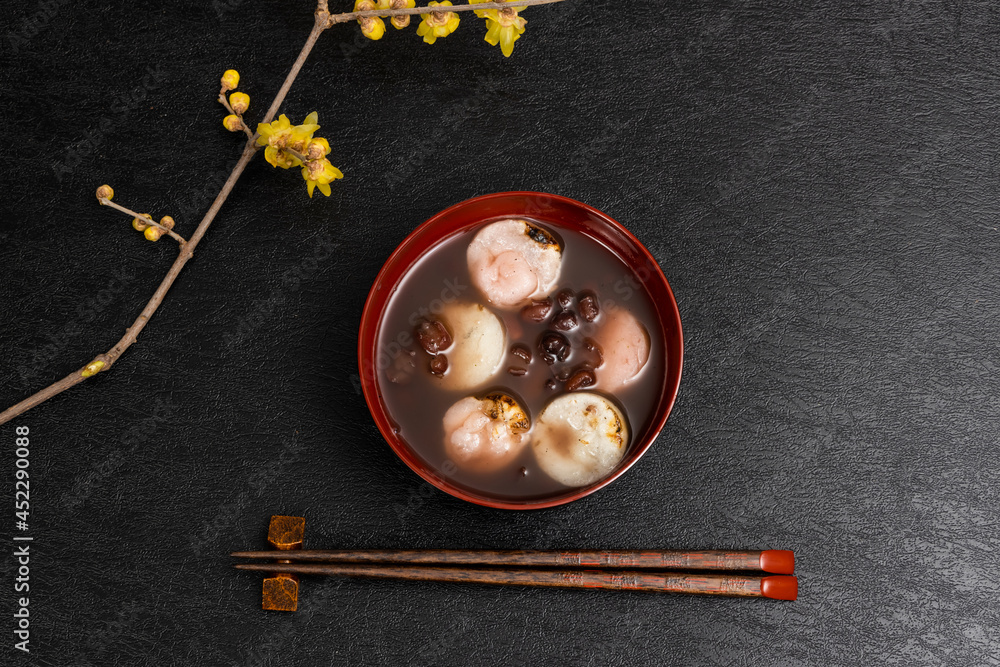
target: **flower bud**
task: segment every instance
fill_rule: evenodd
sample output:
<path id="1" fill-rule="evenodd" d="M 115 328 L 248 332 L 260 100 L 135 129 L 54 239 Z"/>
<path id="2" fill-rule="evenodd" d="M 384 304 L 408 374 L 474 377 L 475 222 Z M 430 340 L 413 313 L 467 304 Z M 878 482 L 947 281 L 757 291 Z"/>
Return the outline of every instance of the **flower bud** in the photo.
<path id="1" fill-rule="evenodd" d="M 148 224 L 138 217 L 133 219 L 132 224 L 133 228 L 141 232 L 147 229 L 149 226 Z M 147 213 L 148 214 L 144 214 L 146 217 L 151 219 L 151 215 Z"/>
<path id="2" fill-rule="evenodd" d="M 357 19 L 363 35 L 373 40 L 379 40 L 385 34 L 385 24 L 381 18 L 369 16 Z M 372 0 L 357 0 L 355 6 L 355 12 L 376 10 L 376 3 Z"/>
<path id="3" fill-rule="evenodd" d="M 223 120 L 223 124 L 226 129 L 231 132 L 240 132 L 242 125 L 242 121 L 237 115 L 229 114 Z"/>
<path id="4" fill-rule="evenodd" d="M 161 219 L 159 224 L 167 229 L 172 230 L 175 225 L 174 219 L 170 216 L 163 216 Z"/>
<path id="5" fill-rule="evenodd" d="M 389 8 L 394 9 L 412 8 L 415 7 L 415 0 L 382 0 L 381 5 L 388 2 Z M 410 15 L 391 16 L 390 23 L 397 29 L 403 29 L 409 26 L 411 17 Z"/>
<path id="6" fill-rule="evenodd" d="M 82 378 L 88 378 L 98 373 L 105 366 L 105 362 L 101 360 L 96 359 L 89 363 L 80 373 Z"/>
<path id="7" fill-rule="evenodd" d="M 159 240 L 163 234 L 162 230 L 156 227 L 150 226 L 144 230 L 144 234 L 145 238 L 150 241 L 154 242 Z"/>
<path id="8" fill-rule="evenodd" d="M 239 83 L 240 77 L 239 73 L 236 70 L 230 69 L 225 71 L 221 79 L 221 83 L 224 90 L 231 90 L 237 88 Z"/>
<path id="9" fill-rule="evenodd" d="M 385 35 L 385 26 L 383 20 L 377 17 L 366 17 L 358 20 L 360 21 L 362 34 L 372 40 L 379 40 Z"/>
<path id="10" fill-rule="evenodd" d="M 110 185 L 105 184 L 99 187 L 96 192 L 96 196 L 99 200 L 104 199 L 110 200 L 114 197 L 114 192 Z"/>
<path id="11" fill-rule="evenodd" d="M 250 99 L 247 94 L 240 92 L 235 92 L 230 95 L 229 100 L 230 105 L 236 114 L 242 114 L 249 108 Z"/>

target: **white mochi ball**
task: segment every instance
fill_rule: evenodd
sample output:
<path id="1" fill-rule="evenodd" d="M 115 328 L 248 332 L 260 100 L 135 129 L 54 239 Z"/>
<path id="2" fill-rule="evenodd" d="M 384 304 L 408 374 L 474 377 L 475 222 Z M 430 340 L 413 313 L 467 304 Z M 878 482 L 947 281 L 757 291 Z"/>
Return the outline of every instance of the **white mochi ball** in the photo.
<path id="1" fill-rule="evenodd" d="M 453 303 L 446 306 L 440 317 L 451 335 L 453 342 L 447 353 L 448 359 L 448 370 L 442 379 L 442 386 L 448 389 L 467 390 L 482 385 L 499 369 L 506 352 L 506 337 L 503 325 L 499 318 L 482 304 L 474 303 Z"/>
<path id="2" fill-rule="evenodd" d="M 583 486 L 596 482 L 610 474 L 623 457 L 629 443 L 629 432 L 625 418 L 612 402 L 599 394 L 587 392 L 573 392 L 556 397 L 548 404 L 538 417 L 533 434 L 533 449 L 540 468 L 556 481 L 571 487 Z"/>

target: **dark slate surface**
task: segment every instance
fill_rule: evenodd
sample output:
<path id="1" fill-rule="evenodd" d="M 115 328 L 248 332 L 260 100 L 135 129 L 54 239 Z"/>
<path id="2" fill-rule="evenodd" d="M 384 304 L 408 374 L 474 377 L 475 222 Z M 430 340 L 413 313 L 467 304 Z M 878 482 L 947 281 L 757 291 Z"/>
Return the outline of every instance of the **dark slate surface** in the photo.
<path id="1" fill-rule="evenodd" d="M 509 60 L 482 41 L 481 21 L 467 17 L 458 33 L 429 48 L 411 31 L 368 44 L 348 25 L 325 34 L 283 108 L 296 119 L 315 109 L 346 176 L 329 199 L 308 200 L 299 177 L 254 162 L 148 329 L 111 371 L 0 428 L 3 496 L 12 497 L 14 425 L 31 431 L 31 656 L 12 650 L 12 558 L 2 558 L 4 665 L 402 665 L 1000 665 L 998 494 L 998 215 L 1000 211 L 1000 31 L 994 2 L 634 2 L 572 1 L 527 11 L 528 31 Z M 676 409 L 655 446 L 626 476 L 602 492 L 568 506 L 534 513 L 507 513 L 466 504 L 425 486 L 383 444 L 352 381 L 356 327 L 367 290 L 383 260 L 412 227 L 449 204 L 483 193 L 514 189 L 551 191 L 586 201 L 628 225 L 656 256 L 677 294 L 686 333 L 685 373 Z M 309 2 L 123 3 L 50 1 L 5 6 L 0 92 L 3 197 L 0 201 L 0 404 L 10 405 L 110 348 L 140 310 L 176 253 L 170 242 L 144 243 L 123 217 L 94 203 L 95 186 L 111 182 L 120 202 L 193 228 L 241 145 L 213 101 L 223 69 L 237 67 L 258 115 L 281 82 L 312 23 Z M 305 514 L 310 545 L 332 547 L 776 547 L 796 550 L 802 597 L 795 603 L 381 582 L 306 580 L 300 613 L 282 616 L 259 611 L 260 578 L 232 571 L 227 551 L 261 546 L 271 513 Z M 9 544 L 11 514 L 0 521 Z"/>

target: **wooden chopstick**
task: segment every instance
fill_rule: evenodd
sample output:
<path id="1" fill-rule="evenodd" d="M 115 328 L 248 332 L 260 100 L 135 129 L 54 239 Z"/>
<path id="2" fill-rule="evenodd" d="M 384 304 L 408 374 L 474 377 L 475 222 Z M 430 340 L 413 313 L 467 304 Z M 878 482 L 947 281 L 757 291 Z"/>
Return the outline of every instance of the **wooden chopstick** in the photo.
<path id="1" fill-rule="evenodd" d="M 628 569 L 666 569 L 764 572 L 775 574 L 792 574 L 794 570 L 794 553 L 786 550 L 744 551 L 700 551 L 578 550 L 556 551 L 524 550 L 499 551 L 495 550 L 308 550 L 276 552 L 272 551 L 233 552 L 231 556 L 255 560 L 276 560 L 315 563 L 353 563 L 412 564 L 466 566 L 578 567 Z"/>
<path id="2" fill-rule="evenodd" d="M 332 563 L 245 563 L 236 565 L 236 569 L 269 572 L 279 568 L 282 573 L 308 575 L 327 575 L 422 581 L 475 583 L 485 584 L 616 590 L 646 591 L 743 597 L 759 597 L 783 600 L 795 600 L 797 596 L 797 577 L 784 575 L 750 576 L 731 574 L 699 574 L 668 572 L 618 572 L 606 570 L 575 570 L 501 569 L 465 568 L 405 565 Z"/>

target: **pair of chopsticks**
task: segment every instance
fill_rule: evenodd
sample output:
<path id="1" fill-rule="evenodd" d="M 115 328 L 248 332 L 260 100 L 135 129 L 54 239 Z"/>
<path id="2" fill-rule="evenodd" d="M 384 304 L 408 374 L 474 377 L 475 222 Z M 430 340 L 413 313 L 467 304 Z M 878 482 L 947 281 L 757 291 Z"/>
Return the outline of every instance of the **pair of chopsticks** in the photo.
<path id="1" fill-rule="evenodd" d="M 232 556 L 258 562 L 236 564 L 236 569 L 306 575 L 326 575 L 443 582 L 459 582 L 504 585 L 649 591 L 795 600 L 797 596 L 797 579 L 794 575 L 794 553 L 786 550 L 744 551 L 609 551 L 599 550 L 567 551 L 405 550 L 300 550 L 296 551 L 255 551 L 233 552 Z"/>

